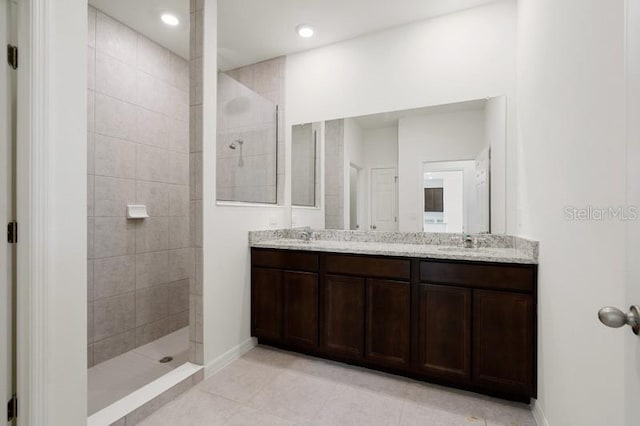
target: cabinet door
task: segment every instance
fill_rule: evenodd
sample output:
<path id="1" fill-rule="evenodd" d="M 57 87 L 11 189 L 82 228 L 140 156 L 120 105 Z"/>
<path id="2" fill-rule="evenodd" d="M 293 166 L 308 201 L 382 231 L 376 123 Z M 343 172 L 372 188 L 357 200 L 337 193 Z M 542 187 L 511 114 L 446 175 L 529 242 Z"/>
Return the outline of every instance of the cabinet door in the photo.
<path id="1" fill-rule="evenodd" d="M 473 308 L 473 352 L 474 356 L 473 367 L 473 376 L 475 383 L 491 390 L 527 397 L 531 395 L 533 370 L 533 300 L 531 295 L 495 291 L 475 290 Z"/>
<path id="2" fill-rule="evenodd" d="M 323 312 L 321 342 L 322 348 L 329 352 L 354 358 L 361 358 L 363 354 L 364 338 L 364 314 L 365 296 L 364 279 L 332 275 L 327 275 L 324 283 L 323 296 Z"/>
<path id="3" fill-rule="evenodd" d="M 419 312 L 417 316 L 418 342 L 418 358 L 416 367 L 418 371 L 431 375 L 465 381 L 469 381 L 471 377 L 471 290 L 463 288 L 425 284 L 420 284 L 418 294 L 419 301 L 418 306 Z"/>
<path id="4" fill-rule="evenodd" d="M 252 316 L 252 334 L 256 337 L 260 338 L 275 339 L 282 339 L 283 302 L 283 286 L 282 271 L 273 269 L 252 268 L 252 304 L 251 308 Z"/>
<path id="5" fill-rule="evenodd" d="M 298 346 L 309 348 L 316 348 L 318 340 L 318 275 L 314 273 L 298 272 L 293 272 L 285 271 L 284 276 L 284 340 L 288 343 Z"/>
<path id="6" fill-rule="evenodd" d="M 365 357 L 371 361 L 385 366 L 400 367 L 408 366 L 410 361 L 410 284 L 406 282 L 384 280 L 366 279 L 366 346 Z"/>

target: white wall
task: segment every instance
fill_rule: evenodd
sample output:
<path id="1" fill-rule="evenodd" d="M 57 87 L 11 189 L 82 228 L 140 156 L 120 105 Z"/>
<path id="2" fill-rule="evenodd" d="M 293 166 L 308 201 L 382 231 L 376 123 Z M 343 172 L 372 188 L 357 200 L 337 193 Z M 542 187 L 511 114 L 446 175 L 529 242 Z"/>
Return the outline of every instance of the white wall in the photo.
<path id="1" fill-rule="evenodd" d="M 520 0 L 519 5 L 518 121 L 520 148 L 519 209 L 521 224 L 518 233 L 540 241 L 539 272 L 539 402 L 551 426 L 583 426 L 637 424 L 637 420 L 624 423 L 623 367 L 624 339 L 629 330 L 612 330 L 599 324 L 596 314 L 599 308 L 606 305 L 626 307 L 624 296 L 624 225 L 615 221 L 567 221 L 562 210 L 566 206 L 617 206 L 625 204 L 624 37 L 624 2 L 592 0 Z"/>
<path id="2" fill-rule="evenodd" d="M 287 62 L 287 97 L 288 119 L 290 124 L 357 116 L 497 96 L 506 95 L 509 112 L 507 143 L 508 169 L 507 179 L 511 182 L 507 196 L 508 228 L 515 225 L 515 111 L 516 9 L 516 1 L 499 1 L 488 5 L 432 19 L 289 56 Z"/>
<path id="3" fill-rule="evenodd" d="M 470 110 L 446 113 L 428 114 L 403 118 L 399 122 L 398 138 L 399 190 L 399 230 L 406 232 L 421 232 L 423 228 L 423 162 L 436 162 L 458 160 L 474 160 L 486 145 L 485 138 L 485 125 L 484 110 Z"/>
<path id="4" fill-rule="evenodd" d="M 205 366 L 213 363 L 228 351 L 236 348 L 250 338 L 250 253 L 248 245 L 248 231 L 252 230 L 284 227 L 289 226 L 290 210 L 286 207 L 244 206 L 226 206 L 216 204 L 216 119 L 208 119 L 203 122 L 203 251 L 204 260 L 203 281 L 203 314 L 204 360 Z M 203 117 L 216 117 L 217 89 L 217 0 L 205 0 L 203 29 L 204 33 L 204 58 Z M 285 205 L 291 204 L 287 196 Z"/>

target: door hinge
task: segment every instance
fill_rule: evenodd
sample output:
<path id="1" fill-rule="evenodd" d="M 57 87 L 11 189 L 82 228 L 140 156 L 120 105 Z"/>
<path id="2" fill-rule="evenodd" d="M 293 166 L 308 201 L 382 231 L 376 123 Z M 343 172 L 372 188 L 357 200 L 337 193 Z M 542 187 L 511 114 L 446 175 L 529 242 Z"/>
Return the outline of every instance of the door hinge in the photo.
<path id="1" fill-rule="evenodd" d="M 7 421 L 9 422 L 18 417 L 18 402 L 17 397 L 18 396 L 14 395 L 13 396 L 8 402 L 7 407 L 7 414 L 8 418 Z"/>
<path id="2" fill-rule="evenodd" d="M 18 68 L 18 48 L 19 47 L 8 44 L 10 45 L 7 45 L 7 57 L 9 65 L 14 69 L 14 70 Z"/>
<path id="3" fill-rule="evenodd" d="M 13 221 L 8 223 L 7 228 L 7 233 L 8 243 L 13 244 L 17 243 L 18 241 L 18 225 L 16 221 Z"/>

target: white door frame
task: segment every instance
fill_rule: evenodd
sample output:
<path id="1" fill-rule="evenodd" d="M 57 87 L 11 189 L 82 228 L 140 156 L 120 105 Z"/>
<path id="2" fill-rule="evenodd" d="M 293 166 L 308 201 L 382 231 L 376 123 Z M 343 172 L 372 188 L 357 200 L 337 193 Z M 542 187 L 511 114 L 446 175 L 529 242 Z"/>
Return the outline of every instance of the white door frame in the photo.
<path id="1" fill-rule="evenodd" d="M 19 0 L 18 39 L 20 64 L 18 78 L 17 217 L 20 232 L 18 246 L 18 327 L 17 336 L 19 425 L 86 425 L 86 117 L 86 54 L 87 0 Z"/>

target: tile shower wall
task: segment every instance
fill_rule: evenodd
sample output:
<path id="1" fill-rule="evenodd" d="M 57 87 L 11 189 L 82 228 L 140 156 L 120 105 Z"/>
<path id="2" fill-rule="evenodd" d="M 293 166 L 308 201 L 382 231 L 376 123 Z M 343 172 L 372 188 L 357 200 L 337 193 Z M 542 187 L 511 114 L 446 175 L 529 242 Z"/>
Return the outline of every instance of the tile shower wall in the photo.
<path id="1" fill-rule="evenodd" d="M 95 365 L 189 324 L 189 287 L 194 268 L 194 257 L 191 242 L 189 206 L 189 65 L 187 61 L 99 11 L 89 8 L 88 64 L 88 296 L 88 364 Z M 126 204 L 146 204 L 150 217 L 141 221 L 126 220 Z"/>
<path id="2" fill-rule="evenodd" d="M 325 173 L 325 229 L 344 229 L 344 124 L 344 120 L 339 119 L 325 122 L 325 158 L 326 170 L 332 170 L 337 171 L 334 173 Z"/>
<path id="3" fill-rule="evenodd" d="M 264 203 L 275 204 L 277 200 L 276 173 L 277 162 L 276 153 L 276 104 L 260 95 L 223 73 L 218 73 L 218 86 L 216 174 L 216 192 L 218 200 L 225 201 Z"/>
<path id="4" fill-rule="evenodd" d="M 286 58 L 285 56 L 249 65 L 225 72 L 225 74 L 250 89 L 254 92 L 276 104 L 279 108 L 277 154 L 277 202 L 281 204 L 284 200 L 284 188 L 285 156 L 284 152 L 285 138 L 284 124 L 286 111 L 285 96 L 286 66 Z"/>
<path id="5" fill-rule="evenodd" d="M 317 161 L 320 157 L 319 142 L 320 123 L 307 123 L 292 126 L 291 181 L 291 197 L 293 206 L 300 206 L 315 207 L 317 204 L 317 199 L 320 193 L 320 168 Z"/>

